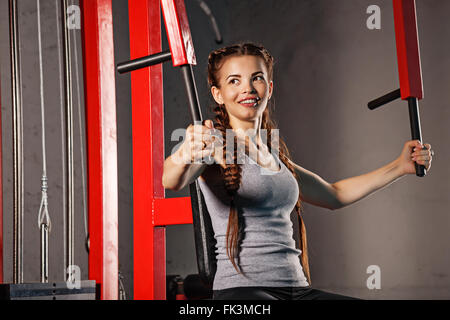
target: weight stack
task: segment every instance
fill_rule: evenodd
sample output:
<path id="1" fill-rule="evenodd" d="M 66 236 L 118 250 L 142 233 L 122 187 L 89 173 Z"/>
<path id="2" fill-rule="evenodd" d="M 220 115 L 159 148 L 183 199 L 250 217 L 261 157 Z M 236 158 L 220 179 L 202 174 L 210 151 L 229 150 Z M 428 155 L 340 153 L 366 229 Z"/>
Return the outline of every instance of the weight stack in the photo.
<path id="1" fill-rule="evenodd" d="M 96 284 L 95 280 L 84 280 L 80 282 L 80 288 L 70 288 L 66 282 L 42 283 L 32 283 L 10 284 L 0 284 L 0 300 L 96 300 Z"/>

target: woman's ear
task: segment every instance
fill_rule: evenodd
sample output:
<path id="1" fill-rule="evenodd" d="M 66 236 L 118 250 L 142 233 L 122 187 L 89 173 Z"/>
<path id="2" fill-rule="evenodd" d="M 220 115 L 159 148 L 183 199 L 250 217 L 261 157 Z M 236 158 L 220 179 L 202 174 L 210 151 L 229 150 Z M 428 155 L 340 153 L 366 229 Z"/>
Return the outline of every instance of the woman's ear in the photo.
<path id="1" fill-rule="evenodd" d="M 211 93 L 215 101 L 220 105 L 224 104 L 223 103 L 223 100 L 220 91 L 220 89 L 215 86 L 212 86 L 211 89 Z"/>
<path id="2" fill-rule="evenodd" d="M 269 88 L 269 99 L 267 100 L 270 100 L 272 96 L 273 90 L 273 81 L 270 81 Z"/>

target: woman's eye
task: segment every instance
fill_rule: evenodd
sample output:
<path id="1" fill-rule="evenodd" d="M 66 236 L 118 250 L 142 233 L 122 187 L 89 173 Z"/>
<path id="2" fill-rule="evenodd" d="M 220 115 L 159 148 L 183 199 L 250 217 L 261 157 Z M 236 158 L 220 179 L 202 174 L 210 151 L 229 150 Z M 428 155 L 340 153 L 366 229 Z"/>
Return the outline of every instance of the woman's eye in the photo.
<path id="1" fill-rule="evenodd" d="M 229 82 L 232 84 L 235 84 L 235 81 L 238 81 L 238 79 L 233 79 Z"/>
<path id="2" fill-rule="evenodd" d="M 262 76 L 257 76 L 254 78 L 255 80 L 259 78 L 262 80 L 264 80 L 264 77 Z"/>

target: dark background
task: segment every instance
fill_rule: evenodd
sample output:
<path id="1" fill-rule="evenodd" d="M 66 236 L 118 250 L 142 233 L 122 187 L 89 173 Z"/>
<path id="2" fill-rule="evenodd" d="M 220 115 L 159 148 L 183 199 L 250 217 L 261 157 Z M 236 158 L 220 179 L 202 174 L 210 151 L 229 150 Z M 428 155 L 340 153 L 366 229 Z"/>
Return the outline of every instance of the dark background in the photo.
<path id="1" fill-rule="evenodd" d="M 362 0 L 206 0 L 217 20 L 224 39 L 223 46 L 246 40 L 263 44 L 275 58 L 274 87 L 275 119 L 296 163 L 316 173 L 331 183 L 375 170 L 397 158 L 410 135 L 407 104 L 401 101 L 394 102 L 379 110 L 369 111 L 366 106 L 369 100 L 398 88 L 398 80 L 392 2 L 387 0 L 370 1 Z M 436 152 L 432 169 L 425 178 L 407 176 L 361 201 L 340 210 L 332 211 L 305 204 L 304 218 L 307 227 L 313 285 L 317 288 L 367 299 L 450 299 L 449 213 L 450 172 L 448 168 L 450 153 L 445 147 L 450 136 L 450 113 L 447 102 L 450 87 L 449 22 L 450 2 L 445 0 L 416 0 L 425 97 L 420 103 L 423 138 Z M 37 218 L 40 200 L 40 180 L 42 163 L 36 6 L 36 1 L 19 1 L 25 139 L 25 281 L 39 281 L 39 236 Z M 63 280 L 63 200 L 61 117 L 55 0 L 42 1 L 49 194 L 49 210 L 53 225 L 50 242 L 50 280 Z M 119 201 L 119 250 L 120 268 L 128 298 L 132 298 L 133 277 L 132 230 L 132 166 L 130 76 L 117 76 L 117 106 Z M 2 0 L 0 4 L 0 48 L 4 221 L 4 282 L 12 281 L 12 179 L 11 102 L 9 48 L 8 1 Z M 206 65 L 209 52 L 217 48 L 209 21 L 195 0 L 185 0 L 198 63 L 194 70 L 204 117 L 210 117 L 212 104 L 206 84 Z M 178 141 L 169 141 L 172 130 L 189 126 L 190 119 L 180 73 L 167 63 L 164 67 L 165 151 L 167 157 Z M 197 272 L 191 224 L 167 227 L 167 273 L 184 276 Z M 83 278 L 87 278 L 87 254 L 84 248 L 83 188 L 82 181 L 82 141 L 79 137 L 79 126 L 84 131 L 84 121 L 78 122 L 78 99 L 83 120 L 83 88 L 80 80 L 80 97 L 75 93 L 76 221 L 76 262 L 81 268 Z M 127 0 L 113 0 L 116 63 L 129 59 L 129 46 Z M 367 8 L 374 3 L 381 8 L 381 31 L 366 28 Z M 369 290 L 366 285 L 370 265 L 379 265 L 381 272 L 381 289 Z M 82 80 L 80 30 L 72 32 L 77 45 L 80 78 Z M 188 196 L 187 188 L 179 192 L 166 191 L 167 198 Z M 167 40 L 163 38 L 163 49 L 168 49 Z"/>

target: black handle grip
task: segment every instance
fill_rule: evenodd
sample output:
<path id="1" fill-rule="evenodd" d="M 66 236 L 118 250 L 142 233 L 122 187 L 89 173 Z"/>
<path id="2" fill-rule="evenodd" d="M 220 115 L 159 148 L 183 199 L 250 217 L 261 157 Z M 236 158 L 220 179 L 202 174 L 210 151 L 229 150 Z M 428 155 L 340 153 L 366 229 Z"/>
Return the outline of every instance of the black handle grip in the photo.
<path id="1" fill-rule="evenodd" d="M 180 66 L 184 82 L 192 119 L 193 123 L 195 124 L 203 121 L 203 117 L 202 117 L 200 105 L 197 91 L 194 77 L 192 67 L 190 64 Z"/>
<path id="2" fill-rule="evenodd" d="M 171 60 L 172 56 L 170 51 L 165 51 L 163 52 L 144 57 L 120 63 L 117 66 L 117 71 L 121 74 L 133 71 L 165 62 Z"/>
<path id="3" fill-rule="evenodd" d="M 217 259 L 215 255 L 215 247 L 216 241 L 214 237 L 214 232 L 210 216 L 197 178 L 190 186 L 191 203 L 192 207 L 195 245 L 196 246 L 197 264 L 199 271 L 199 275 L 205 285 L 212 286 L 217 266 Z M 184 82 L 192 119 L 194 124 L 202 124 L 203 120 L 193 72 L 191 64 L 180 66 Z"/>
<path id="4" fill-rule="evenodd" d="M 413 140 L 418 140 L 422 143 L 422 138 L 420 120 L 419 111 L 418 98 L 408 98 L 409 112 L 411 131 L 411 135 Z M 416 173 L 417 177 L 425 177 L 427 172 L 425 166 L 415 163 Z"/>
<path id="5" fill-rule="evenodd" d="M 368 108 L 371 110 L 373 110 L 382 106 L 397 99 L 401 98 L 401 90 L 399 89 L 394 91 L 393 91 L 381 97 L 369 102 L 368 104 Z"/>

